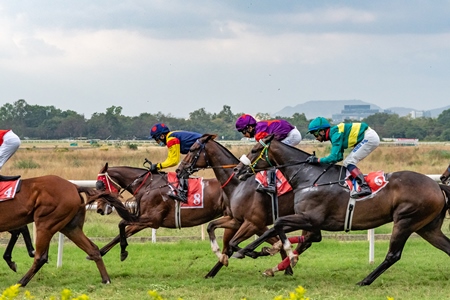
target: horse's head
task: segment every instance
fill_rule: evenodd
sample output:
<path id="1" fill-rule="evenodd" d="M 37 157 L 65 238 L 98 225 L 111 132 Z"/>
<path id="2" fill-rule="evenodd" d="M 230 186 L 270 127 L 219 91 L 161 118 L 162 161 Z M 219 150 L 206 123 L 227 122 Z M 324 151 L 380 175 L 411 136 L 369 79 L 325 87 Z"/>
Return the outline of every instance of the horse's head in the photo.
<path id="1" fill-rule="evenodd" d="M 243 154 L 239 160 L 241 161 L 234 169 L 236 176 L 241 180 L 245 180 L 252 176 L 256 173 L 255 169 L 261 170 L 269 168 L 274 166 L 275 164 L 269 154 L 269 146 L 273 140 L 274 136 L 273 134 L 262 139 L 257 143 L 255 145 L 247 155 Z"/>
<path id="2" fill-rule="evenodd" d="M 198 170 L 202 168 L 206 168 L 210 166 L 205 149 L 206 143 L 211 140 L 213 140 L 218 136 L 211 134 L 205 134 L 195 142 L 191 147 L 188 153 L 184 158 L 180 164 L 176 171 L 180 177 L 186 176 L 186 177 L 192 174 Z"/>
<path id="3" fill-rule="evenodd" d="M 96 189 L 102 191 L 106 190 L 107 189 L 112 193 L 117 193 L 120 188 L 120 186 L 113 181 L 108 174 L 107 169 L 108 171 L 108 163 L 106 163 L 104 167 L 100 170 L 98 176 L 97 175 Z"/>
<path id="4" fill-rule="evenodd" d="M 440 179 L 443 184 L 445 184 L 450 185 L 450 179 L 449 181 L 450 175 L 450 164 L 441 176 Z"/>

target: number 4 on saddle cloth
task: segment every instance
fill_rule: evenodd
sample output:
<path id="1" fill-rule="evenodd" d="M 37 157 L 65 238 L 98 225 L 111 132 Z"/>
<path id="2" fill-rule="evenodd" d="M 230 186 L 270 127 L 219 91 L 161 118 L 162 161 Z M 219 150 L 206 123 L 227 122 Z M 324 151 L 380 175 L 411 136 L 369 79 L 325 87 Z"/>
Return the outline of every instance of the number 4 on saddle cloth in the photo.
<path id="1" fill-rule="evenodd" d="M 371 189 L 372 190 L 372 194 L 365 197 L 369 197 L 372 196 L 386 186 L 388 182 L 383 171 L 378 171 L 374 172 L 371 172 L 364 176 L 366 181 L 366 182 Z M 355 188 L 359 190 L 359 187 L 355 182 L 351 176 L 352 175 L 349 175 L 346 180 L 346 184 L 347 184 L 350 190 L 352 190 Z"/>
<path id="2" fill-rule="evenodd" d="M 276 173 L 277 197 L 278 196 L 280 196 L 290 191 L 292 191 L 292 187 L 291 186 L 287 180 L 279 170 L 277 168 Z M 266 187 L 268 186 L 267 177 L 267 171 L 261 171 L 256 174 L 255 179 L 258 182 L 262 185 Z"/>
<path id="3" fill-rule="evenodd" d="M 187 203 L 181 203 L 181 208 L 203 208 L 203 191 L 204 187 L 203 178 L 188 178 L 188 191 L 187 195 L 188 201 Z M 169 184 L 170 188 L 175 189 L 179 187 L 179 181 L 177 177 L 175 172 L 168 172 L 167 177 Z"/>
<path id="4" fill-rule="evenodd" d="M 1 176 L 0 174 L 0 201 L 2 201 L 9 200 L 14 198 L 16 193 L 20 192 L 20 176 Z"/>

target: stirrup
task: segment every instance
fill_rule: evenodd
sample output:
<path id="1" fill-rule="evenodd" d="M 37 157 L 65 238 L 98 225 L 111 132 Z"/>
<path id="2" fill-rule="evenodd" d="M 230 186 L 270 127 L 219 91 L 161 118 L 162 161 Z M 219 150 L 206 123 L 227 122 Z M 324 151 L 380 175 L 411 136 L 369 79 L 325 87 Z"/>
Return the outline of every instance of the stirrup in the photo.
<path id="1" fill-rule="evenodd" d="M 275 194 L 276 190 L 274 186 L 269 186 L 271 185 L 267 186 L 267 187 L 261 184 L 256 188 L 256 192 L 257 191 L 262 193 Z"/>
<path id="2" fill-rule="evenodd" d="M 350 194 L 350 197 L 356 199 L 371 195 L 372 193 L 371 189 L 368 187 L 366 188 L 361 188 L 361 190 L 360 191 L 356 191 L 352 190 Z"/>
<path id="3" fill-rule="evenodd" d="M 187 202 L 188 204 L 187 198 L 185 198 L 172 192 L 173 193 L 168 193 L 169 198 L 171 198 L 171 199 L 179 201 L 186 204 Z"/>

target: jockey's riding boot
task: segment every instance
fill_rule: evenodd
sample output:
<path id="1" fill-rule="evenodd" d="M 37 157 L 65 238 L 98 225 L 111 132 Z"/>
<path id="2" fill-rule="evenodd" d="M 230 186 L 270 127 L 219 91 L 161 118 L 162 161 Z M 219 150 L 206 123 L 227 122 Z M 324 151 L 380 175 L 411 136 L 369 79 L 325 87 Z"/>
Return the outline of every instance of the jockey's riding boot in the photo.
<path id="1" fill-rule="evenodd" d="M 350 172 L 357 182 L 360 188 L 360 191 L 352 190 L 350 194 L 351 199 L 352 198 L 361 198 L 369 195 L 372 194 L 371 188 L 368 185 L 364 178 L 364 176 L 358 168 L 355 168 Z"/>
<path id="2" fill-rule="evenodd" d="M 173 191 L 167 195 L 172 199 L 180 201 L 184 203 L 188 203 L 187 195 L 188 191 L 188 179 L 183 178 L 179 178 L 179 187 L 176 192 L 175 194 Z"/>
<path id="3" fill-rule="evenodd" d="M 267 171 L 267 181 L 268 185 L 266 186 L 265 186 L 262 184 L 259 185 L 256 189 L 256 191 L 263 193 L 274 194 L 276 193 L 276 170 L 272 170 L 272 169 Z"/>

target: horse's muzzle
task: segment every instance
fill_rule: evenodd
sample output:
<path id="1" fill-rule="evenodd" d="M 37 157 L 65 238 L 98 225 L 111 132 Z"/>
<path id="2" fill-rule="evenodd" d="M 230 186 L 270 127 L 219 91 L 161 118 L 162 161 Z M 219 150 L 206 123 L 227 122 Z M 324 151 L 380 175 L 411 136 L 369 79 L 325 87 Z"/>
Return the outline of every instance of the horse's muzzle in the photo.
<path id="1" fill-rule="evenodd" d="M 106 189 L 105 186 L 104 182 L 99 180 L 96 183 L 96 189 L 100 191 L 104 191 Z"/>

